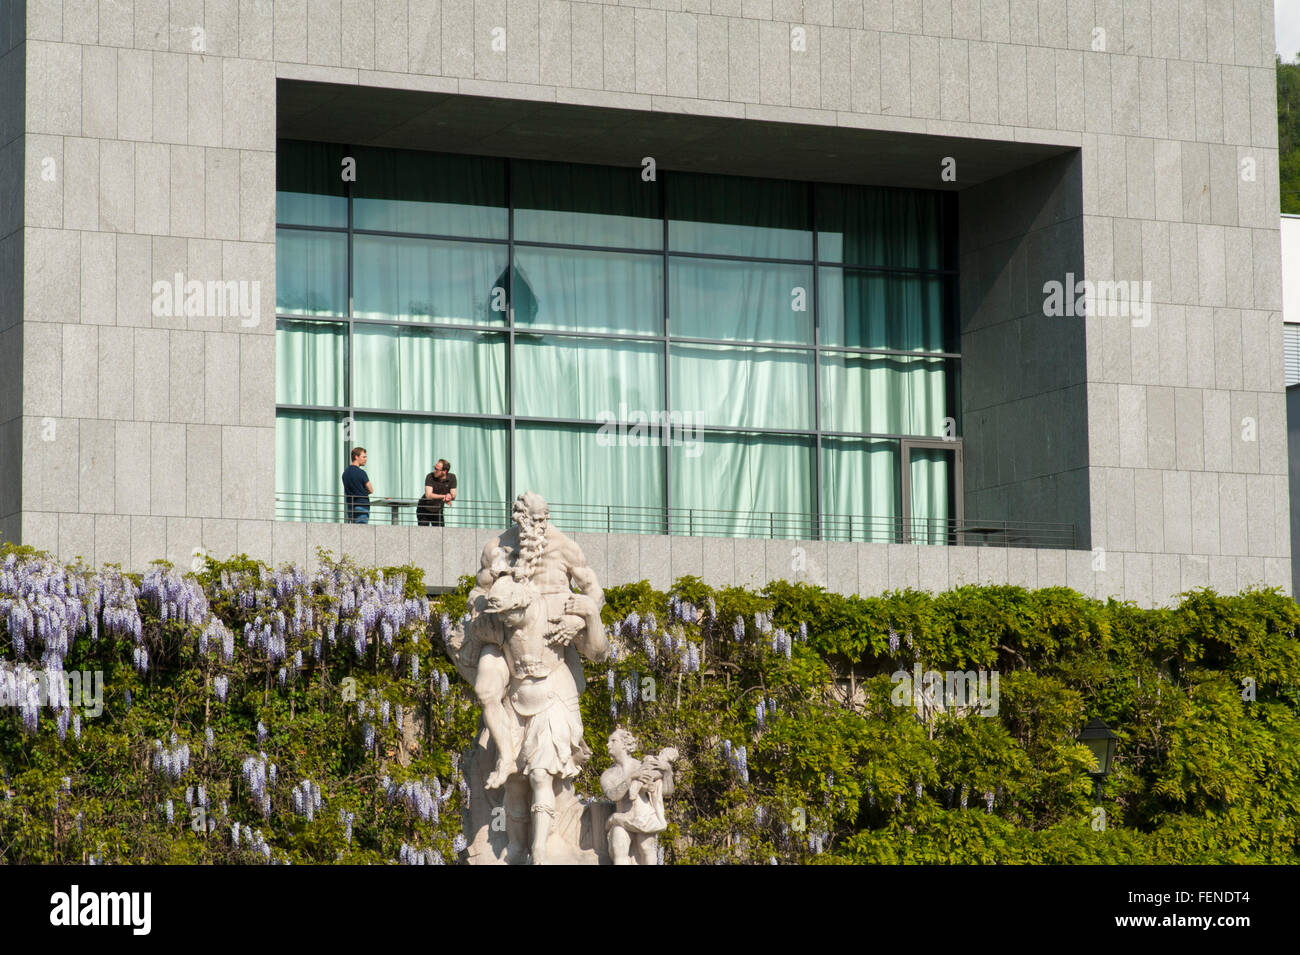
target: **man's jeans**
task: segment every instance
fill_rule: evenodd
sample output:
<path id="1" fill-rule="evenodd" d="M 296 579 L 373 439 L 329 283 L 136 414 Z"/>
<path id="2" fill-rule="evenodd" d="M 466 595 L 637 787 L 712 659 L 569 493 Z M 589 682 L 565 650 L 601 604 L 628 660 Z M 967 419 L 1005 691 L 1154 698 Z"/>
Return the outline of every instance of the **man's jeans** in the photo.
<path id="1" fill-rule="evenodd" d="M 350 519 L 350 523 L 364 524 L 368 524 L 369 518 L 369 504 L 358 504 L 352 506 L 352 513 Z"/>

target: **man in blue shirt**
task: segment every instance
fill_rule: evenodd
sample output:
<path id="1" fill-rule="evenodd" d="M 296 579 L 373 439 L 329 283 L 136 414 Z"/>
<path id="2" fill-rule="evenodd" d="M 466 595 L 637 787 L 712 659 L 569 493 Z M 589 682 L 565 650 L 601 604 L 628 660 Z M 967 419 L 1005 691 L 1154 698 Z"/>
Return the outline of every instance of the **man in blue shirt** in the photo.
<path id="1" fill-rule="evenodd" d="M 347 521 L 352 523 L 367 524 L 369 516 L 369 494 L 373 492 L 373 487 L 366 472 L 361 467 L 367 463 L 367 450 L 358 446 L 351 451 L 351 463 L 344 471 L 342 475 Z"/>

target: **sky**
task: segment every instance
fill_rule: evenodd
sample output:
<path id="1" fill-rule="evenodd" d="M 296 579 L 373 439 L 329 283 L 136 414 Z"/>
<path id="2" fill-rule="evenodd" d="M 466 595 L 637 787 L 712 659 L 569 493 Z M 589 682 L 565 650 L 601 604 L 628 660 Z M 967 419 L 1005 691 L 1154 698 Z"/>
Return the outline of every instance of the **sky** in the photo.
<path id="1" fill-rule="evenodd" d="M 1285 61 L 1294 61 L 1300 49 L 1300 0 L 1274 0 L 1275 12 L 1275 35 L 1277 51 Z"/>

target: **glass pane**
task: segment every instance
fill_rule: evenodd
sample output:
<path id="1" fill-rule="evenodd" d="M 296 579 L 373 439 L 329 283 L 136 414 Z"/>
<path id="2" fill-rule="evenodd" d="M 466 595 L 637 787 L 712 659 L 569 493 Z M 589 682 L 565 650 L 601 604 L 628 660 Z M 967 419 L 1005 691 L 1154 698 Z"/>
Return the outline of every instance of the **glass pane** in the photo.
<path id="1" fill-rule="evenodd" d="M 347 464 L 345 433 L 342 416 L 331 414 L 279 411 L 276 418 L 275 496 L 277 519 L 322 522 L 337 522 L 343 519 L 341 475 Z"/>
<path id="2" fill-rule="evenodd" d="M 511 192 L 515 210 L 515 236 L 517 240 L 609 247 L 640 248 L 662 248 L 663 238 L 659 183 L 642 181 L 640 167 L 610 167 L 516 160 L 511 169 Z"/>
<path id="3" fill-rule="evenodd" d="M 848 185 L 818 184 L 817 190 L 818 257 L 823 261 L 886 267 L 938 269 L 944 268 L 943 193 Z"/>
<path id="4" fill-rule="evenodd" d="M 346 187 L 341 178 L 341 163 L 347 151 L 343 145 L 312 143 L 282 140 L 277 143 L 276 164 L 276 214 L 278 223 L 347 228 Z"/>
<path id="5" fill-rule="evenodd" d="M 329 315 L 338 316 L 347 315 L 347 263 L 346 234 L 310 232 L 278 228 L 276 245 L 277 311 L 283 314 Z"/>
<path id="6" fill-rule="evenodd" d="M 359 229 L 488 238 L 506 238 L 508 225 L 505 197 L 505 160 L 493 158 L 359 147 L 354 150 L 357 161 L 358 178 L 354 188 L 354 228 Z"/>
<path id="7" fill-rule="evenodd" d="M 858 355 L 828 352 L 821 355 L 822 387 L 822 427 L 829 431 L 945 437 L 945 418 L 958 416 L 949 402 L 949 376 L 955 360 L 900 356 Z"/>
<path id="8" fill-rule="evenodd" d="M 803 344 L 812 344 L 812 271 L 810 267 L 674 257 L 670 264 L 670 331 L 673 336 Z"/>
<path id="9" fill-rule="evenodd" d="M 344 385 L 346 372 L 345 361 L 346 325 L 326 322 L 280 320 L 277 325 L 276 340 L 276 401 L 280 404 L 342 406 L 346 404 Z"/>
<path id="10" fill-rule="evenodd" d="M 663 371 L 663 346 L 658 343 L 532 335 L 517 332 L 514 370 L 515 414 L 523 416 L 581 418 L 600 420 L 625 420 L 630 412 L 653 414 L 664 407 L 662 395 Z"/>
<path id="11" fill-rule="evenodd" d="M 501 325 L 505 323 L 507 246 L 491 244 L 465 244 L 446 241 L 356 235 L 354 239 L 354 309 L 358 318 L 385 318 L 441 323 Z"/>
<path id="12" fill-rule="evenodd" d="M 423 493 L 424 479 L 439 458 L 447 459 L 458 483 L 456 500 L 445 506 L 445 526 L 498 527 L 506 518 L 507 425 L 503 422 L 366 415 L 357 415 L 354 444 L 368 448 L 368 462 L 365 468 L 375 487 L 370 514 L 371 523 L 390 523 L 393 519 L 392 507 L 382 502 L 385 497 L 414 503 Z M 398 523 L 415 524 L 414 506 L 409 505 L 397 508 Z"/>
<path id="13" fill-rule="evenodd" d="M 515 326 L 631 334 L 659 335 L 663 334 L 663 300 L 662 257 L 643 254 L 516 248 L 513 296 Z"/>
<path id="14" fill-rule="evenodd" d="M 949 280 L 941 277 L 871 273 L 835 268 L 821 268 L 819 272 L 820 342 L 825 345 L 923 351 L 957 351 L 954 323 L 947 321 L 945 290 Z"/>
<path id="15" fill-rule="evenodd" d="M 353 331 L 353 394 L 356 407 L 479 414 L 504 414 L 506 410 L 505 386 L 506 338 L 500 333 L 454 332 L 443 330 L 355 324 Z"/>
<path id="16" fill-rule="evenodd" d="M 767 258 L 812 259 L 812 243 L 808 188 L 801 182 L 672 172 L 668 174 L 667 189 L 670 248 L 676 251 L 709 253 Z"/>
<path id="17" fill-rule="evenodd" d="M 550 519 L 565 532 L 577 531 L 663 533 L 664 475 L 662 446 L 657 434 L 632 437 L 601 429 L 584 429 L 520 423 L 516 428 L 515 493 L 531 490 L 542 495 L 550 504 Z"/>
<path id="18" fill-rule="evenodd" d="M 898 520 L 901 496 L 899 477 L 899 441 L 824 437 L 822 443 L 822 464 L 824 535 L 829 540 L 877 542 L 899 542 L 901 538 Z"/>
<path id="19" fill-rule="evenodd" d="M 742 348 L 725 346 L 673 344 L 671 354 L 672 409 L 690 413 L 706 425 L 717 426 L 810 429 L 813 423 L 813 400 L 812 353 L 808 351 L 758 347 Z"/>
<path id="20" fill-rule="evenodd" d="M 944 544 L 948 539 L 948 523 L 951 513 L 950 506 L 954 465 L 952 452 L 941 449 L 912 448 L 910 452 L 910 499 L 911 539 L 913 543 Z"/>
<path id="21" fill-rule="evenodd" d="M 811 439 L 776 435 L 702 432 L 695 454 L 674 450 L 672 457 L 672 532 L 678 534 L 796 538 L 810 537 L 814 529 L 812 479 L 813 452 Z"/>

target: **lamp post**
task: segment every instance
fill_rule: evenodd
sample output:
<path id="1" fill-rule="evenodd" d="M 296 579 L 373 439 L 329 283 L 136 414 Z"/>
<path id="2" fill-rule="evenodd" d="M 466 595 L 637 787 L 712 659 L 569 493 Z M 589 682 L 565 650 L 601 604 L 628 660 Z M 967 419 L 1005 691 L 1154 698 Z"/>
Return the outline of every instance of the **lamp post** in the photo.
<path id="1" fill-rule="evenodd" d="M 1102 784 L 1110 771 L 1116 746 L 1117 734 L 1111 730 L 1101 718 L 1092 718 L 1077 738 L 1089 748 L 1097 765 L 1097 770 L 1088 770 L 1094 781 L 1095 791 L 1095 798 L 1100 801 Z"/>

